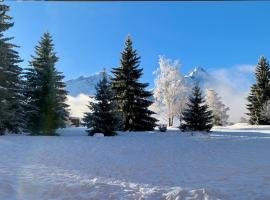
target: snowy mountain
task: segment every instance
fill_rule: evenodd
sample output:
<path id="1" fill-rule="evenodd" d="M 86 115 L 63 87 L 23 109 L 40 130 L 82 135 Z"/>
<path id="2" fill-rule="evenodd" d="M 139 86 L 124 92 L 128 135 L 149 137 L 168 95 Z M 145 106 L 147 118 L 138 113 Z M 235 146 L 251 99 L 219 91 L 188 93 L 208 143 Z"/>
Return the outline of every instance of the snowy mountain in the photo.
<path id="1" fill-rule="evenodd" d="M 78 77 L 78 78 L 70 80 L 66 82 L 66 88 L 69 93 L 70 96 L 76 96 L 80 94 L 84 94 L 89 95 L 91 96 L 95 94 L 95 86 L 102 76 L 101 72 L 94 74 L 87 77 L 83 76 Z M 194 83 L 198 82 L 202 88 L 204 88 L 210 85 L 215 80 L 204 68 L 200 67 L 195 67 L 189 74 L 184 76 L 186 80 L 186 81 L 191 87 Z"/>
<path id="2" fill-rule="evenodd" d="M 187 84 L 191 86 L 196 83 L 197 83 L 203 88 L 205 88 L 211 85 L 212 85 L 213 82 L 215 82 L 215 78 L 207 72 L 204 68 L 200 67 L 195 67 L 189 74 L 184 76 Z"/>
<path id="3" fill-rule="evenodd" d="M 102 76 L 102 73 L 100 72 L 98 73 L 97 73 L 87 77 L 83 76 L 81 76 L 75 79 L 69 80 L 66 83 L 66 88 L 70 96 L 76 96 L 82 93 L 88 95 L 94 95 L 95 93 L 95 86 Z"/>

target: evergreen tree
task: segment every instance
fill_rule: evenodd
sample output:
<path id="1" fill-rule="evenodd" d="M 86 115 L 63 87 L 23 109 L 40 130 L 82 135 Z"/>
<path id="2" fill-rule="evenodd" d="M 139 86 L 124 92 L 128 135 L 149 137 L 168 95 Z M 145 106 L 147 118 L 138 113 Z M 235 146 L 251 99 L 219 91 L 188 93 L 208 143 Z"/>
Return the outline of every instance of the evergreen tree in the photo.
<path id="1" fill-rule="evenodd" d="M 213 118 L 212 113 L 208 108 L 199 86 L 195 85 L 192 91 L 192 95 L 189 96 L 189 98 L 186 109 L 183 113 L 182 120 L 183 118 L 184 123 L 181 124 L 180 129 L 184 131 L 186 130 L 191 131 L 210 131 L 213 125 L 212 124 Z"/>
<path id="2" fill-rule="evenodd" d="M 67 105 L 65 102 L 67 93 L 65 90 L 65 85 L 63 81 L 64 76 L 56 70 L 55 65 L 58 59 L 54 51 L 54 47 L 51 35 L 49 33 L 45 33 L 41 39 L 40 43 L 35 48 L 35 52 L 36 56 L 32 56 L 32 60 L 30 63 L 31 68 L 28 68 L 25 73 L 26 82 L 25 86 L 25 90 L 24 94 L 26 98 L 26 104 L 25 108 L 27 116 L 27 128 L 32 134 L 39 135 L 54 135 L 56 130 L 56 129 L 64 127 L 68 116 Z"/>
<path id="3" fill-rule="evenodd" d="M 92 128 L 88 131 L 91 136 L 95 134 L 96 133 L 103 133 L 105 137 L 106 136 L 111 136 L 116 135 L 116 132 L 115 132 L 118 127 L 119 120 L 119 116 L 117 114 L 115 107 L 115 103 L 113 99 L 113 95 L 110 82 L 109 83 L 108 78 L 105 71 L 104 70 L 102 79 L 97 83 L 96 88 L 96 94 L 94 100 L 95 101 L 90 101 L 89 106 L 90 112 L 85 113 L 85 116 L 83 120 L 88 128 Z"/>
<path id="4" fill-rule="evenodd" d="M 143 73 L 143 69 L 139 68 L 140 61 L 140 57 L 138 57 L 136 50 L 133 49 L 131 37 L 129 35 L 125 43 L 125 47 L 121 55 L 121 63 L 119 68 L 113 68 L 112 73 L 115 75 L 112 79 L 112 87 L 114 91 L 116 101 L 118 106 L 119 111 L 122 116 L 122 129 L 125 131 L 142 131 L 153 130 L 156 125 L 156 119 L 150 116 L 155 113 L 151 111 L 147 108 L 153 103 L 149 100 L 152 96 L 152 92 L 146 90 L 146 87 L 148 87 L 148 83 L 140 83 L 139 80 Z"/>
<path id="5" fill-rule="evenodd" d="M 269 124 L 268 120 L 264 120 L 266 119 L 261 115 L 263 107 L 268 100 L 270 100 L 270 71 L 269 64 L 266 58 L 265 57 L 261 57 L 258 63 L 255 71 L 256 83 L 251 86 L 251 90 L 249 95 L 247 99 L 249 103 L 247 104 L 247 108 L 249 111 L 248 115 L 251 116 L 249 120 L 250 124 L 262 125 L 266 125 Z"/>
<path id="6" fill-rule="evenodd" d="M 22 69 L 18 65 L 21 61 L 17 51 L 16 50 L 17 46 L 11 43 L 12 37 L 5 37 L 4 32 L 13 27 L 14 23 L 11 22 L 12 18 L 6 14 L 9 10 L 9 6 L 1 4 L 0 7 L 0 134 L 2 134 L 6 131 L 17 133 L 21 132 L 24 126 L 24 120 L 22 108 L 22 87 L 21 73 Z"/>

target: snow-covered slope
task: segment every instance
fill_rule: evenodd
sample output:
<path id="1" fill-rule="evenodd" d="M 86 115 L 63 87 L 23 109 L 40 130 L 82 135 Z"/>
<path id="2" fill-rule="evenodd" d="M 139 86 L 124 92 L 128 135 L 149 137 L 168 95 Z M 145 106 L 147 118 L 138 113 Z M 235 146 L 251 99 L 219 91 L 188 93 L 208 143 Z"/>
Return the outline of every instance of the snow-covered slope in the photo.
<path id="1" fill-rule="evenodd" d="M 247 127 L 239 124 L 233 127 L 219 127 L 209 136 L 188 136 L 179 132 L 179 130 L 169 131 L 165 133 L 155 132 L 123 133 L 115 137 L 87 137 L 84 128 L 75 128 L 63 129 L 59 132 L 61 136 L 57 137 L 9 135 L 0 137 L 0 200 L 45 200 L 49 199 L 58 200 L 67 199 L 72 200 L 76 199 L 87 200 L 92 199 L 101 200 L 105 199 L 118 200 L 155 200 L 159 199 L 168 200 L 213 200 L 222 199 L 227 200 L 270 199 L 270 175 L 269 171 L 270 161 L 270 142 L 269 127 Z"/>
<path id="2" fill-rule="evenodd" d="M 95 86 L 102 76 L 102 73 L 100 72 L 87 77 L 83 76 L 81 76 L 75 79 L 70 80 L 66 82 L 66 88 L 70 96 L 76 96 L 80 94 L 93 95 L 95 94 Z"/>

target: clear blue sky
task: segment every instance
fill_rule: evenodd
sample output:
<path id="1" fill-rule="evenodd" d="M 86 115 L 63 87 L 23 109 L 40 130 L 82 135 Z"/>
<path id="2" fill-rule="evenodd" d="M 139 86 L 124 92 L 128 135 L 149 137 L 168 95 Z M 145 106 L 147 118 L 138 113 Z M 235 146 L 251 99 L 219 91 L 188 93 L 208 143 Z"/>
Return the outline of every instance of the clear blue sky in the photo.
<path id="1" fill-rule="evenodd" d="M 7 34 L 15 37 L 14 42 L 21 46 L 19 52 L 24 61 L 23 65 L 26 66 L 37 42 L 45 31 L 49 31 L 53 36 L 56 50 L 60 59 L 57 67 L 59 71 L 63 71 L 67 79 L 75 78 L 81 75 L 86 76 L 99 71 L 104 67 L 108 69 L 119 65 L 120 52 L 123 48 L 124 41 L 127 35 L 131 34 L 135 47 L 141 57 L 141 65 L 144 69 L 143 81 L 153 85 L 153 77 L 152 72 L 158 67 L 158 56 L 162 55 L 174 59 L 179 59 L 182 64 L 182 72 L 186 73 L 196 66 L 201 66 L 210 71 L 219 68 L 231 68 L 235 65 L 242 64 L 256 64 L 260 55 L 266 55 L 270 60 L 270 2 L 98 2 L 15 2 L 6 2 L 11 8 L 10 14 L 14 19 L 15 25 Z"/>

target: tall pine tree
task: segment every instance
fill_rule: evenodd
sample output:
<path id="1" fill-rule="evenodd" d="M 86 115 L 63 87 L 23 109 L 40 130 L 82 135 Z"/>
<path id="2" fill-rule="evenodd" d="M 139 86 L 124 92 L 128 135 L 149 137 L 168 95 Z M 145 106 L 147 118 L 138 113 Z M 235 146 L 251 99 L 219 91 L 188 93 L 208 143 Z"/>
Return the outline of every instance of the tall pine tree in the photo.
<path id="1" fill-rule="evenodd" d="M 90 112 L 85 113 L 85 116 L 83 120 L 84 121 L 86 126 L 92 129 L 88 130 L 88 131 L 91 136 L 95 134 L 96 133 L 103 133 L 105 137 L 106 136 L 111 136 L 116 135 L 116 132 L 115 132 L 118 127 L 119 121 L 119 117 L 117 114 L 115 107 L 115 103 L 113 99 L 113 95 L 111 87 L 111 83 L 108 80 L 108 78 L 105 71 L 104 70 L 102 79 L 100 80 L 96 86 L 96 93 L 94 101 L 90 101 L 89 106 Z"/>
<path id="2" fill-rule="evenodd" d="M 140 83 L 139 80 L 143 73 L 143 69 L 139 68 L 140 61 L 140 57 L 138 57 L 136 50 L 133 49 L 131 37 L 129 35 L 125 43 L 125 47 L 121 55 L 121 63 L 119 67 L 113 68 L 112 73 L 115 75 L 112 79 L 112 85 L 114 92 L 116 101 L 120 112 L 122 116 L 122 129 L 125 131 L 142 131 L 153 130 L 156 125 L 156 119 L 150 116 L 155 113 L 151 111 L 147 108 L 153 103 L 149 100 L 152 96 L 152 92 L 146 90 L 149 84 L 145 83 Z"/>
<path id="3" fill-rule="evenodd" d="M 249 111 L 248 115 L 251 116 L 249 120 L 250 124 L 262 125 L 266 125 L 270 122 L 267 120 L 261 115 L 263 107 L 268 100 L 270 100 L 270 71 L 269 64 L 266 58 L 265 57 L 261 57 L 258 63 L 255 71 L 256 83 L 251 86 L 251 90 L 249 95 L 247 98 L 248 101 L 247 108 Z"/>
<path id="4" fill-rule="evenodd" d="M 182 118 L 184 122 L 184 123 L 181 124 L 180 129 L 184 131 L 186 130 L 189 131 L 210 131 L 213 125 L 212 123 L 213 119 L 212 112 L 209 110 L 201 91 L 197 83 L 192 90 L 192 95 L 189 96 L 189 99 L 187 104 L 187 108 L 184 110 Z"/>
<path id="5" fill-rule="evenodd" d="M 26 79 L 25 90 L 26 104 L 25 108 L 27 116 L 27 127 L 29 131 L 33 134 L 38 135 L 54 135 L 57 128 L 63 128 L 68 117 L 67 104 L 65 103 L 66 99 L 67 92 L 65 90 L 65 85 L 63 81 L 64 76 L 56 70 L 55 64 L 59 60 L 54 51 L 54 47 L 51 35 L 48 32 L 44 34 L 39 43 L 35 48 L 35 56 L 32 56 L 32 60 L 30 63 L 31 68 L 27 68 L 25 75 Z"/>
<path id="6" fill-rule="evenodd" d="M 17 46 L 11 43 L 12 37 L 5 37 L 3 33 L 12 27 L 15 24 L 11 22 L 12 18 L 6 14 L 9 10 L 9 6 L 1 4 L 0 7 L 0 134 L 2 134 L 6 131 L 17 133 L 22 132 L 24 125 L 24 118 L 22 108 L 22 85 L 21 74 L 22 70 L 18 65 L 21 61 L 17 51 L 16 50 Z"/>

